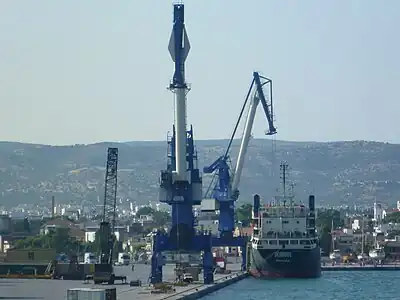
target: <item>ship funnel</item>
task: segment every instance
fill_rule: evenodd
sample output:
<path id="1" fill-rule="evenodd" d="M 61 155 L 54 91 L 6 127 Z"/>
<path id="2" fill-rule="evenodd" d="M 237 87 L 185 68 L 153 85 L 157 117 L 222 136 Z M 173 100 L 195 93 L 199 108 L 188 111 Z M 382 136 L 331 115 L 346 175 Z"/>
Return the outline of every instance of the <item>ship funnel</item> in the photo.
<path id="1" fill-rule="evenodd" d="M 259 217 L 260 203 L 260 196 L 257 194 L 255 194 L 253 198 L 253 219 L 257 219 Z"/>
<path id="2" fill-rule="evenodd" d="M 309 208 L 310 212 L 315 212 L 315 196 L 313 195 L 309 195 Z"/>

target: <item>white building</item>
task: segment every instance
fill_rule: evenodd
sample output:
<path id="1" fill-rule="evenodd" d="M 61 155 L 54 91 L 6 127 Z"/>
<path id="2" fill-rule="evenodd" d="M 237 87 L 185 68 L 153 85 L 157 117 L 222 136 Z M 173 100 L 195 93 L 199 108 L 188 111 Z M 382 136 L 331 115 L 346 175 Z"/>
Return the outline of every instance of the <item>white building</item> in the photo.
<path id="1" fill-rule="evenodd" d="M 373 221 L 377 223 L 377 224 L 381 224 L 383 219 L 386 217 L 386 211 L 383 209 L 381 204 L 376 202 L 374 202 L 374 216 Z M 400 203 L 396 204 L 399 205 L 399 204 Z"/>

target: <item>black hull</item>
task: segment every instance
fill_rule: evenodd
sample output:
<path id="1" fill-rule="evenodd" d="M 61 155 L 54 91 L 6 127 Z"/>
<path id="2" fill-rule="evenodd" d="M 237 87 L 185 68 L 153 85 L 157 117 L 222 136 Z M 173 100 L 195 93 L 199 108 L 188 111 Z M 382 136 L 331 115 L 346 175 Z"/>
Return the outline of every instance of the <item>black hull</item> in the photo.
<path id="1" fill-rule="evenodd" d="M 254 277 L 261 278 L 265 277 L 268 278 L 316 278 L 321 276 L 321 261 L 320 248 L 317 247 L 313 249 L 287 249 L 283 250 L 271 249 L 252 249 L 250 253 L 250 272 Z"/>

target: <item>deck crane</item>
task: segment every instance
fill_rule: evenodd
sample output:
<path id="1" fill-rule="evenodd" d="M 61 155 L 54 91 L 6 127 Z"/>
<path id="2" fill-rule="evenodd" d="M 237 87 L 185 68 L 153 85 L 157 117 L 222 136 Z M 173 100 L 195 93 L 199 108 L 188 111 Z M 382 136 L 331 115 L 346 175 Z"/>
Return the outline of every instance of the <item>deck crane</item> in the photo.
<path id="1" fill-rule="evenodd" d="M 206 194 L 206 198 L 213 198 L 219 203 L 219 223 L 218 227 L 219 235 L 218 240 L 213 240 L 213 246 L 244 246 L 246 240 L 242 237 L 233 238 L 234 224 L 234 214 L 235 202 L 239 196 L 239 185 L 245 158 L 251 136 L 252 129 L 258 104 L 261 102 L 268 124 L 268 130 L 265 135 L 273 135 L 277 133 L 275 125 L 274 127 L 272 93 L 272 80 L 268 78 L 261 76 L 258 72 L 254 72 L 252 81 L 227 148 L 224 154 L 209 166 L 203 169 L 203 173 L 214 173 L 215 175 Z M 250 105 L 241 142 L 239 153 L 235 169 L 231 172 L 229 164 L 230 159 L 229 156 L 232 143 L 249 100 L 250 100 Z M 268 99 L 264 92 L 264 87 L 268 87 Z M 245 267 L 245 256 L 242 262 L 242 267 Z M 247 252 L 242 250 L 243 255 Z"/>

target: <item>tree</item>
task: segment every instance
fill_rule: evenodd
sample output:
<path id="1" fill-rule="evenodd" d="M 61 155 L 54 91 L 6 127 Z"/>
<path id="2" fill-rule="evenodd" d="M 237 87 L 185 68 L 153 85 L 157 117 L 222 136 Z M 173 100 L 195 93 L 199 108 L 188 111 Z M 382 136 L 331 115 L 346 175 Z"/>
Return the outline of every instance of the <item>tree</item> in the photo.
<path id="1" fill-rule="evenodd" d="M 171 219 L 171 215 L 166 211 L 154 211 L 153 213 L 153 217 L 154 221 L 157 226 L 162 227 L 166 225 Z"/>
<path id="2" fill-rule="evenodd" d="M 326 210 L 319 210 L 317 213 L 316 225 L 320 240 L 320 246 L 325 253 L 328 253 L 332 251 L 332 238 L 331 231 L 336 228 L 344 226 L 344 221 L 341 217 L 340 211 L 332 209 Z M 331 227 L 333 223 L 333 228 Z"/>
<path id="3" fill-rule="evenodd" d="M 69 235 L 69 229 L 65 228 L 56 228 L 56 230 L 52 231 L 48 234 L 30 237 L 16 241 L 13 246 L 17 249 L 28 249 L 49 248 L 54 249 L 58 253 L 75 253 L 80 251 L 82 246 L 80 242 L 72 240 Z"/>
<path id="4" fill-rule="evenodd" d="M 137 217 L 140 218 L 140 216 L 147 215 L 152 215 L 153 217 L 154 223 L 157 225 L 155 226 L 161 227 L 165 226 L 171 219 L 170 213 L 166 211 L 157 211 L 150 207 L 146 206 L 141 208 L 140 208 L 136 214 Z"/>
<path id="5" fill-rule="evenodd" d="M 320 246 L 321 248 L 326 254 L 331 252 L 332 248 L 332 243 L 331 226 L 325 225 L 323 226 L 322 226 L 318 232 L 320 239 Z"/>
<path id="6" fill-rule="evenodd" d="M 384 223 L 400 223 L 400 212 L 395 212 L 391 213 L 387 215 L 386 216 L 384 220 Z"/>
<path id="7" fill-rule="evenodd" d="M 69 229 L 65 228 L 56 228 L 56 230 L 55 231 L 50 233 L 49 235 L 51 239 L 51 247 L 55 249 L 57 253 L 67 252 L 66 249 L 70 250 L 71 251 L 72 241 L 69 235 Z"/>
<path id="8" fill-rule="evenodd" d="M 27 249 L 32 248 L 33 240 L 37 237 L 29 237 L 22 239 L 18 240 L 13 243 L 13 247 L 17 249 Z M 40 244 L 40 248 L 41 246 L 43 244 Z"/>
<path id="9" fill-rule="evenodd" d="M 39 238 L 41 237 L 36 237 L 32 240 L 31 244 L 32 248 L 42 248 L 43 244 L 42 243 L 42 239 Z"/>
<path id="10" fill-rule="evenodd" d="M 136 214 L 136 215 L 138 218 L 142 215 L 152 215 L 155 211 L 154 209 L 148 206 L 147 206 L 140 208 Z"/>
<path id="11" fill-rule="evenodd" d="M 323 231 L 321 229 L 324 227 L 328 226 L 330 229 L 332 226 L 332 221 L 333 223 L 334 228 L 345 226 L 344 225 L 344 221 L 341 217 L 341 215 L 340 211 L 332 209 L 328 209 L 330 210 L 325 210 L 323 211 L 321 210 L 317 212 L 316 226 L 319 231 Z"/>
<path id="12" fill-rule="evenodd" d="M 250 204 L 244 204 L 237 208 L 236 211 L 236 220 L 240 222 L 242 222 L 243 226 L 248 226 L 250 223 L 252 215 L 252 205 Z"/>

